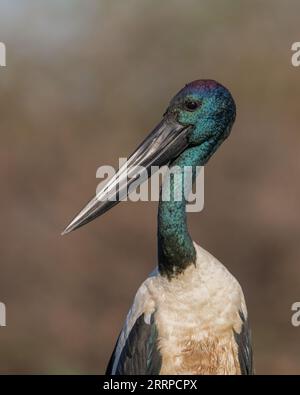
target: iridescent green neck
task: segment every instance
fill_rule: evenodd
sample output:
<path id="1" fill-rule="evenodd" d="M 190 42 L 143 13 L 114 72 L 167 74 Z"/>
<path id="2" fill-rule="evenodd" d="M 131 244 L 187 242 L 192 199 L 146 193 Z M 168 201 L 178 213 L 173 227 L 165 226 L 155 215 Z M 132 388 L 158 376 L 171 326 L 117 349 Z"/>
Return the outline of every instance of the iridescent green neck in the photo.
<path id="1" fill-rule="evenodd" d="M 192 183 L 185 177 L 183 177 L 185 166 L 190 166 L 192 170 L 192 179 L 194 183 L 196 176 L 196 167 L 204 165 L 220 144 L 214 140 L 209 140 L 198 146 L 190 148 L 184 152 L 172 163 L 169 182 L 164 181 L 163 190 L 163 195 L 171 197 L 169 201 L 162 198 L 162 191 L 159 205 L 158 214 L 158 260 L 159 270 L 161 274 L 171 278 L 181 273 L 190 265 L 196 263 L 196 253 L 195 248 L 187 227 L 186 204 L 186 199 L 191 191 Z M 185 192 L 181 185 L 185 181 Z M 178 202 L 178 194 L 181 194 L 181 198 Z M 175 174 L 175 178 L 172 170 L 176 169 Z"/>

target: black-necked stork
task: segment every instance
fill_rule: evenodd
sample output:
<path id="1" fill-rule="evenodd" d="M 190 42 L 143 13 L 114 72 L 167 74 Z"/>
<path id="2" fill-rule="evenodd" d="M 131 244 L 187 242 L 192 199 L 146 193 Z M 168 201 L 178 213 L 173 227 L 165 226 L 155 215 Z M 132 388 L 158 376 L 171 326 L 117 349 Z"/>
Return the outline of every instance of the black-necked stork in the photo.
<path id="1" fill-rule="evenodd" d="M 185 194 L 181 199 L 174 199 L 178 178 L 172 177 L 169 183 L 170 199 L 160 199 L 158 214 L 158 266 L 143 283 L 138 290 L 108 365 L 106 373 L 111 375 L 130 374 L 253 374 L 252 349 L 245 302 L 242 290 L 238 282 L 216 258 L 192 241 L 187 227 Z M 184 174 L 184 167 L 191 166 L 193 170 L 193 180 L 196 176 L 196 167 L 205 165 L 223 141 L 229 136 L 236 114 L 235 103 L 228 89 L 213 80 L 196 80 L 186 85 L 171 101 L 160 123 L 142 143 L 119 171 L 85 208 L 77 215 L 63 233 L 67 233 L 85 224 L 110 209 L 118 200 L 109 199 L 112 193 L 126 194 L 131 183 L 136 182 L 140 165 L 149 170 L 152 165 L 160 166 L 167 165 L 171 168 L 175 166 Z"/>

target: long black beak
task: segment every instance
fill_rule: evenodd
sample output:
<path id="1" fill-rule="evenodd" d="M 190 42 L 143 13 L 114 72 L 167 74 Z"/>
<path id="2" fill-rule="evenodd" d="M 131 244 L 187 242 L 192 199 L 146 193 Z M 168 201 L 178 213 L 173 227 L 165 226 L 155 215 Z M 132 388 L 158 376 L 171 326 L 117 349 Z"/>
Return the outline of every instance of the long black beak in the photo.
<path id="1" fill-rule="evenodd" d="M 172 114 L 167 114 L 163 119 L 151 133 L 145 139 L 127 161 L 108 182 L 72 221 L 62 233 L 64 235 L 82 226 L 103 214 L 127 196 L 130 191 L 130 185 L 134 182 L 135 189 L 142 184 L 150 173 L 151 166 L 155 166 L 160 167 L 166 165 L 184 151 L 188 144 L 188 136 L 191 126 L 184 126 L 180 124 L 174 119 Z M 145 170 L 141 173 L 141 167 L 146 170 L 146 177 L 143 177 Z"/>

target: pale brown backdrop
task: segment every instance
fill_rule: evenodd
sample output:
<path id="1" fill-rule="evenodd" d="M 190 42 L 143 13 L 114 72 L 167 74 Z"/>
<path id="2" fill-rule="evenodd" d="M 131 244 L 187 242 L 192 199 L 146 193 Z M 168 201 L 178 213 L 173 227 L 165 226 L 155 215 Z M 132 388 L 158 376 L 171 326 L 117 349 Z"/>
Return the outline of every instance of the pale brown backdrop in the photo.
<path id="1" fill-rule="evenodd" d="M 61 1 L 8 1 L 0 1 L 0 40 L 7 45 L 7 67 L 0 68 L 0 170 L 1 174 L 0 279 L 0 300 L 7 306 L 7 327 L 0 329 L 0 372 L 65 373 L 103 373 L 117 336 L 136 289 L 156 263 L 156 203 L 124 203 L 93 223 L 66 237 L 60 237 L 61 230 L 94 193 L 97 184 L 95 169 L 102 164 L 116 165 L 118 157 L 129 155 L 143 137 L 159 120 L 171 96 L 187 82 L 200 78 L 214 78 L 229 87 L 237 103 L 237 120 L 230 137 L 207 166 L 205 176 L 205 211 L 189 216 L 190 228 L 194 239 L 220 259 L 239 280 L 245 292 L 253 331 L 256 373 L 300 373 L 300 329 L 291 325 L 291 304 L 300 299 L 300 255 L 299 116 L 300 70 L 291 65 L 291 44 L 300 40 L 299 25 L 300 1 L 167 0 Z"/>

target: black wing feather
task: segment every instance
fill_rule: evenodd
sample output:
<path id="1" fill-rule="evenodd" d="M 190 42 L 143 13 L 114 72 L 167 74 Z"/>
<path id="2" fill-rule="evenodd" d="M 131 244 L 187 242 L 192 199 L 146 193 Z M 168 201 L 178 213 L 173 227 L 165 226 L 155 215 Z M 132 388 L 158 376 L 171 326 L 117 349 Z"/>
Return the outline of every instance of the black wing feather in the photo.
<path id="1" fill-rule="evenodd" d="M 116 370 L 114 374 L 119 375 L 155 375 L 159 374 L 161 366 L 161 355 L 157 347 L 157 329 L 154 320 L 154 314 L 151 315 L 150 324 L 147 324 L 144 319 L 144 314 L 142 314 L 136 321 L 127 339 L 119 358 Z M 106 372 L 107 375 L 111 375 L 115 359 L 117 357 L 116 352 L 119 338 L 109 362 Z"/>
<path id="2" fill-rule="evenodd" d="M 254 375 L 253 362 L 253 357 L 251 336 L 251 332 L 249 326 L 248 320 L 247 320 L 244 315 L 240 310 L 239 314 L 242 321 L 242 326 L 240 334 L 234 331 L 235 340 L 238 346 L 238 356 L 241 370 L 241 374 L 246 375 Z"/>

